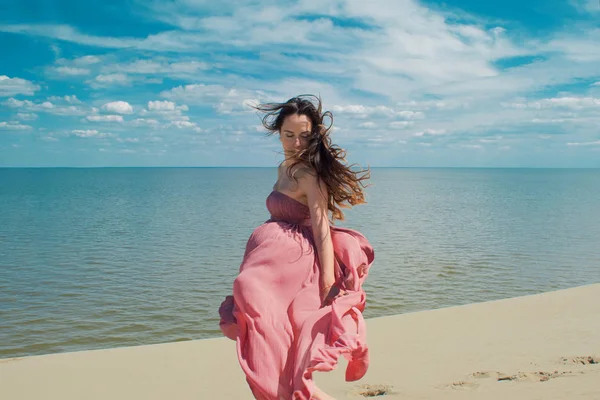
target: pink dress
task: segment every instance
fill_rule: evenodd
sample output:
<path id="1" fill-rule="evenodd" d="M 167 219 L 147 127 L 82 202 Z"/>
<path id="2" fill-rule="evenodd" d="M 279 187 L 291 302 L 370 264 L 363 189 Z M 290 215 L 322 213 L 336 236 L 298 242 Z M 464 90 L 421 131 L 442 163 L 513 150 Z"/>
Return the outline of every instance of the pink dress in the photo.
<path id="1" fill-rule="evenodd" d="M 354 230 L 332 226 L 331 231 L 335 257 L 336 285 L 349 293 L 334 300 L 331 305 L 321 306 L 319 281 L 320 269 L 318 255 L 314 242 L 309 210 L 306 205 L 278 191 L 273 191 L 265 201 L 272 218 L 255 229 L 249 238 L 239 272 L 233 284 L 233 296 L 227 296 L 220 308 L 220 327 L 225 336 L 236 341 L 238 358 L 254 397 L 260 400 L 310 399 L 315 387 L 312 377 L 313 371 L 329 371 L 334 369 L 340 356 L 347 357 L 346 381 L 354 381 L 363 377 L 367 370 L 369 361 L 365 323 L 362 315 L 367 298 L 362 287 L 374 258 L 373 248 L 362 234 Z"/>

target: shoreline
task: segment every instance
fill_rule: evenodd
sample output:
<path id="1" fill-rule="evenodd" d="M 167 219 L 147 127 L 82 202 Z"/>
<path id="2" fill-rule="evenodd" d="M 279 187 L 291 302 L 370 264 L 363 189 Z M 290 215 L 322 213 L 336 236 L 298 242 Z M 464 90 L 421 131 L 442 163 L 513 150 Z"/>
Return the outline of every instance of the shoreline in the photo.
<path id="1" fill-rule="evenodd" d="M 344 382 L 345 360 L 341 359 L 335 371 L 315 376 L 316 382 L 324 390 L 338 399 L 358 399 L 381 394 L 381 398 L 452 399 L 558 399 L 571 398 L 600 399 L 600 288 L 600 283 L 524 296 L 367 319 L 367 333 L 371 356 L 370 368 L 366 376 L 358 382 Z M 134 398 L 159 399 L 170 397 L 181 399 L 252 399 L 235 355 L 235 342 L 224 337 L 187 341 L 29 356 L 0 359 L 0 398 L 13 399 L 130 399 Z"/>

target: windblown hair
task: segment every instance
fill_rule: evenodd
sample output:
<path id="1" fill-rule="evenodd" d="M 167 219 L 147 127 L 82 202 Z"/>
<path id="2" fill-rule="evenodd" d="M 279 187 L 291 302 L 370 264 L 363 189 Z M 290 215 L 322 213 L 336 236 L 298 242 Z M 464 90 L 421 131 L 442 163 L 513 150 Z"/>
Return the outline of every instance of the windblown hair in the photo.
<path id="1" fill-rule="evenodd" d="M 333 126 L 333 114 L 329 111 L 323 112 L 321 98 L 313 95 L 302 95 L 290 99 L 284 103 L 267 103 L 254 106 L 256 110 L 265 114 L 262 119 L 262 124 L 268 131 L 268 135 L 279 133 L 286 117 L 293 115 L 305 115 L 310 119 L 312 127 L 308 147 L 283 161 L 291 160 L 286 171 L 291 180 L 298 181 L 293 175 L 294 167 L 299 166 L 306 166 L 317 173 L 317 182 L 324 182 L 328 191 L 328 209 L 331 213 L 333 220 L 341 220 L 345 218 L 340 208 L 348 208 L 359 204 L 366 203 L 363 188 L 367 186 L 363 184 L 364 180 L 370 179 L 370 170 L 352 171 L 353 165 L 346 165 L 345 160 L 346 152 L 331 142 L 330 133 Z M 325 118 L 329 118 L 330 122 L 329 126 L 325 126 L 324 122 Z M 310 101 L 309 98 L 314 98 L 315 102 Z"/>

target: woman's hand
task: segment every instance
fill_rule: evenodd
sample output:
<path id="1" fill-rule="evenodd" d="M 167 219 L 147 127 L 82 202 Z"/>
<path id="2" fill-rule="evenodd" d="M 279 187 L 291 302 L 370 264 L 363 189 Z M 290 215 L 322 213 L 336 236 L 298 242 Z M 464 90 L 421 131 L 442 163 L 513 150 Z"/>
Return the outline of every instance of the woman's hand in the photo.
<path id="1" fill-rule="evenodd" d="M 320 282 L 320 296 L 322 305 L 327 305 L 326 301 L 331 297 L 330 294 L 331 293 L 335 290 L 336 286 L 334 286 L 335 280 L 333 277 L 327 278 L 329 277 L 321 277 Z"/>
<path id="2" fill-rule="evenodd" d="M 331 278 L 322 278 L 320 282 L 320 294 L 321 302 L 322 306 L 330 305 L 335 298 L 345 295 L 348 292 L 340 290 L 340 288 L 335 284 L 335 280 L 332 276 Z"/>

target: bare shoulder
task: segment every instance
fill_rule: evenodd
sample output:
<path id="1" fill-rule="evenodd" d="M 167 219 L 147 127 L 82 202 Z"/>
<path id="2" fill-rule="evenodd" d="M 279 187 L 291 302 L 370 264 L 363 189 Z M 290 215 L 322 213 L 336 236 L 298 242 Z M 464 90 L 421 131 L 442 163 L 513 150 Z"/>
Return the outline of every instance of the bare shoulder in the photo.
<path id="1" fill-rule="evenodd" d="M 308 181 L 314 180 L 316 183 L 317 174 L 314 168 L 308 166 L 302 165 L 298 165 L 300 166 L 295 167 L 292 173 L 295 178 L 299 180 L 303 180 Z"/>
<path id="2" fill-rule="evenodd" d="M 317 173 L 312 167 L 303 166 L 298 168 L 297 173 L 296 171 L 295 176 L 298 181 L 300 187 L 305 194 L 308 198 L 315 196 L 319 191 L 322 195 L 327 193 L 327 186 L 323 181 L 318 179 Z M 328 197 L 326 195 L 322 197 Z"/>

